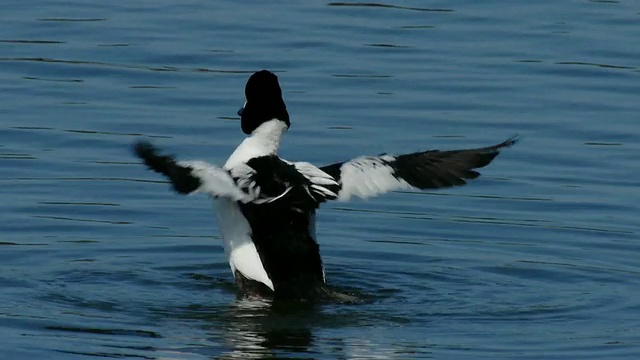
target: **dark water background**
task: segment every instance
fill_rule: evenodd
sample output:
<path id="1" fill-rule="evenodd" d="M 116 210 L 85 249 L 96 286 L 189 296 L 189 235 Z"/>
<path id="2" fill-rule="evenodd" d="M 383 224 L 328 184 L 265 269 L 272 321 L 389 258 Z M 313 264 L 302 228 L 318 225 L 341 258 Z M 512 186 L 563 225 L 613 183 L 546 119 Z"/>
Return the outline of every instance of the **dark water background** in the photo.
<path id="1" fill-rule="evenodd" d="M 640 244 L 638 223 L 640 172 L 640 2 L 630 1 L 391 1 L 375 4 L 358 3 L 237 1 L 4 1 L 0 18 L 0 359 L 75 359 L 88 358 L 161 359 L 259 358 L 376 359 L 636 359 L 640 353 Z M 285 158 L 325 164 L 363 154 L 399 153 L 428 148 L 450 149 L 490 145 L 518 133 L 524 140 L 500 156 L 471 186 L 428 193 L 394 193 L 368 201 L 327 204 L 320 214 L 318 231 L 329 282 L 369 299 L 359 305 L 283 306 L 237 299 L 209 200 L 205 196 L 180 197 L 171 193 L 160 177 L 146 171 L 130 154 L 130 143 L 144 137 L 184 159 L 201 158 L 220 165 L 243 138 L 234 112 L 243 104 L 243 86 L 249 74 L 264 67 L 278 72 L 293 123 L 280 151 Z"/>

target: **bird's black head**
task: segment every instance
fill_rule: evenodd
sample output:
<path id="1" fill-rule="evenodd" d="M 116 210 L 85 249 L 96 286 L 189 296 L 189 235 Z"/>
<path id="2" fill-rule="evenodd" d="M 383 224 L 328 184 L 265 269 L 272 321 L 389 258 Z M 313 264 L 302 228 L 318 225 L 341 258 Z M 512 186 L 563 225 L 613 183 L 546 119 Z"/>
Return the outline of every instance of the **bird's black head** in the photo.
<path id="1" fill-rule="evenodd" d="M 276 75 L 267 70 L 262 70 L 253 74 L 248 80 L 246 84 L 245 91 L 246 101 L 244 106 L 237 112 L 241 117 L 241 125 L 242 131 L 246 134 L 250 134 L 264 122 L 274 119 L 278 119 L 282 121 L 289 127 L 290 121 L 286 106 L 282 97 L 282 92 Z"/>

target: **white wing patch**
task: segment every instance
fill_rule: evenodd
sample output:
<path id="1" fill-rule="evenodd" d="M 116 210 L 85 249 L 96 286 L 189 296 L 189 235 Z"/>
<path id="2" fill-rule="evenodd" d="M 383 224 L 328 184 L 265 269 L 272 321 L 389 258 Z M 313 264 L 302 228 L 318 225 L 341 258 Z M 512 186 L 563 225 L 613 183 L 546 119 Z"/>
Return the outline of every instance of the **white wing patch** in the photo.
<path id="1" fill-rule="evenodd" d="M 214 197 L 222 197 L 231 199 L 235 201 L 248 202 L 252 201 L 257 195 L 254 188 L 247 188 L 247 192 L 242 190 L 242 186 L 238 186 L 230 174 L 225 170 L 219 167 L 207 163 L 203 161 L 179 161 L 177 165 L 191 169 L 191 174 L 199 179 L 202 184 L 196 191 L 206 193 Z"/>
<path id="2" fill-rule="evenodd" d="M 297 170 L 301 173 L 314 184 L 323 185 L 339 185 L 334 178 L 311 163 L 305 162 L 297 162 L 293 164 Z"/>
<path id="3" fill-rule="evenodd" d="M 189 168 L 192 175 L 198 178 L 203 184 L 194 192 L 199 192 L 206 193 L 216 198 L 221 197 L 244 203 L 252 202 L 258 204 L 273 202 L 285 196 L 292 188 L 290 187 L 286 189 L 280 194 L 276 196 L 266 197 L 260 197 L 261 189 L 251 177 L 255 174 L 255 170 L 246 164 L 242 163 L 230 168 L 228 171 L 203 161 L 194 160 L 190 161 L 183 161 L 177 162 L 177 165 Z"/>
<path id="4" fill-rule="evenodd" d="M 378 195 L 393 190 L 409 190 L 413 187 L 403 179 L 394 176 L 394 169 L 385 163 L 394 161 L 395 157 L 387 155 L 377 157 L 359 157 L 344 163 L 340 168 L 340 179 L 342 187 L 338 195 L 338 201 L 347 201 L 353 196 L 364 199 Z"/>
<path id="5" fill-rule="evenodd" d="M 307 162 L 297 162 L 293 164 L 297 171 L 299 172 L 312 183 L 310 187 L 317 193 L 326 198 L 334 199 L 338 197 L 338 194 L 326 187 L 329 186 L 339 186 L 339 184 L 333 177 L 312 164 Z"/>

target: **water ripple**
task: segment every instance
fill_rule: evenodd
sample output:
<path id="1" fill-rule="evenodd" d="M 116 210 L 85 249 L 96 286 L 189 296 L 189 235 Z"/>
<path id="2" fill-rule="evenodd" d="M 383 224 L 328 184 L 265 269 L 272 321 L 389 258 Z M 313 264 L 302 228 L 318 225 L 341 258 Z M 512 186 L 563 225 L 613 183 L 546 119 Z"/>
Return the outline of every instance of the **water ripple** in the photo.
<path id="1" fill-rule="evenodd" d="M 109 19 L 103 18 L 39 18 L 38 21 L 51 22 L 97 22 L 106 21 Z"/>
<path id="2" fill-rule="evenodd" d="M 254 70 L 236 70 L 222 69 L 200 68 L 183 68 L 172 66 L 149 66 L 121 64 L 97 61 L 60 59 L 37 57 L 18 57 L 12 58 L 2 57 L 0 61 L 7 62 L 27 62 L 42 63 L 59 64 L 72 65 L 93 66 L 119 68 L 145 70 L 163 72 L 186 72 L 209 73 L 234 74 L 250 74 L 254 72 Z"/>
<path id="3" fill-rule="evenodd" d="M 426 8 L 410 7 L 404 6 L 379 3 L 352 2 L 332 2 L 327 4 L 329 6 L 359 7 L 387 8 L 393 9 L 410 10 L 414 11 L 433 12 L 452 12 L 455 11 L 451 9 L 439 8 Z"/>

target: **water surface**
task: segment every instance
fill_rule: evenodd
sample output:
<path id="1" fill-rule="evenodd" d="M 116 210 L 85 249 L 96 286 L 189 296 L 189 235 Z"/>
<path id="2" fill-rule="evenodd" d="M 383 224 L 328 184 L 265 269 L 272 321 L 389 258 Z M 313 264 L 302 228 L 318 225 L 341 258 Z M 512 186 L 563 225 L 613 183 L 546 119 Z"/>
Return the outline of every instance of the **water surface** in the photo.
<path id="1" fill-rule="evenodd" d="M 2 95 L 0 138 L 0 359 L 74 359 L 79 358 L 186 359 L 234 358 L 395 359 L 635 359 L 640 349 L 640 245 L 638 237 L 638 122 L 640 9 L 636 3 L 611 1 L 535 2 L 305 2 L 301 4 L 191 0 L 120 3 L 65 0 L 4 3 L 0 25 L 0 84 Z M 361 304 L 271 304 L 267 301 L 237 299 L 208 198 L 175 196 L 160 176 L 147 172 L 129 152 L 132 142 L 144 138 L 184 159 L 199 158 L 221 165 L 242 138 L 235 112 L 244 100 L 242 91 L 248 75 L 265 67 L 278 73 L 293 123 L 280 152 L 285 158 L 326 164 L 364 154 L 400 153 L 429 148 L 451 149 L 492 145 L 516 133 L 523 141 L 504 153 L 469 186 L 426 193 L 395 193 L 367 201 L 325 204 L 319 215 L 318 231 L 328 279 L 333 285 L 367 299 Z"/>

